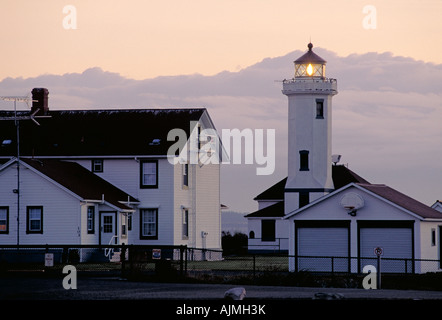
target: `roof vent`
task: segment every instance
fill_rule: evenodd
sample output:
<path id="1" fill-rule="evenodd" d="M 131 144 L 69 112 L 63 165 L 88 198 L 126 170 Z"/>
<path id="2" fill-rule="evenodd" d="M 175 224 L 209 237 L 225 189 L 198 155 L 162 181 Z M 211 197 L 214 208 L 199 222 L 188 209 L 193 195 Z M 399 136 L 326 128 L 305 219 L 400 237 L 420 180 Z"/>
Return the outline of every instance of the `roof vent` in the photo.
<path id="1" fill-rule="evenodd" d="M 160 145 L 161 139 L 153 139 L 152 142 L 149 143 L 149 145 Z"/>
<path id="2" fill-rule="evenodd" d="M 1 146 L 4 147 L 10 145 L 11 145 L 12 141 L 13 140 L 5 139 L 7 140 L 3 140 Z"/>

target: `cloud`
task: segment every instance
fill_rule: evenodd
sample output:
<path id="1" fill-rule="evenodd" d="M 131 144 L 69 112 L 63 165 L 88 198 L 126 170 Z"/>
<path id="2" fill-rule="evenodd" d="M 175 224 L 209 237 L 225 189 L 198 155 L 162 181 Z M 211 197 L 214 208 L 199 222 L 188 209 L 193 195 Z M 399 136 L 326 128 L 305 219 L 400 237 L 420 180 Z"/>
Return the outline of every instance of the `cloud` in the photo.
<path id="1" fill-rule="evenodd" d="M 388 184 L 395 188 L 408 191 L 410 196 L 429 204 L 442 197 L 442 149 L 440 145 L 442 138 L 442 89 L 442 66 L 384 53 L 353 54 L 345 57 L 339 57 L 334 53 L 321 48 L 315 48 L 315 52 L 327 60 L 327 75 L 338 80 L 338 94 L 333 99 L 333 153 L 341 153 L 343 161 L 369 181 Z M 284 177 L 287 171 L 287 98 L 281 93 L 282 85 L 281 80 L 293 77 L 293 61 L 303 53 L 296 51 L 280 57 L 267 58 L 256 64 L 235 72 L 222 72 L 213 76 L 194 75 L 169 76 L 140 80 L 129 79 L 114 72 L 105 71 L 97 67 L 88 69 L 81 73 L 69 73 L 61 75 L 43 75 L 32 78 L 5 78 L 0 83 L 0 95 L 25 95 L 35 87 L 45 87 L 49 89 L 49 109 L 149 108 L 207 107 L 218 131 L 227 128 L 276 129 L 276 170 L 273 176 L 256 176 L 256 166 L 225 165 L 222 169 L 222 201 L 233 210 L 248 211 L 257 209 L 253 197 Z M 11 109 L 11 103 L 0 101 L 0 109 Z"/>

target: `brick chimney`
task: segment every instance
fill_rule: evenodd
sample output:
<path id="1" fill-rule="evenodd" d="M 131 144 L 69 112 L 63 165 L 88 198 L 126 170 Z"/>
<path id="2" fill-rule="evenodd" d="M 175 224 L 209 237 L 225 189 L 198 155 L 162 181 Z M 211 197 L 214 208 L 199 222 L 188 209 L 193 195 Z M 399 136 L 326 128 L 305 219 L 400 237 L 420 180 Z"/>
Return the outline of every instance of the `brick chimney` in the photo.
<path id="1" fill-rule="evenodd" d="M 39 110 L 36 115 L 40 116 L 45 115 L 49 111 L 48 104 L 48 96 L 49 92 L 48 89 L 44 88 L 34 88 L 32 91 L 32 100 L 33 100 L 32 104 L 31 113 L 33 113 L 37 110 Z"/>

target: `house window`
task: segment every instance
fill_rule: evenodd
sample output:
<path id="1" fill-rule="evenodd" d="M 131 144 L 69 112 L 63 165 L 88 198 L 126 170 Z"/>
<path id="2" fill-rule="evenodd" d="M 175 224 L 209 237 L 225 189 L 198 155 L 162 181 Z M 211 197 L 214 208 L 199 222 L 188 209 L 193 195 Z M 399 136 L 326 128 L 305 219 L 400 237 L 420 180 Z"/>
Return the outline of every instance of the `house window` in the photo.
<path id="1" fill-rule="evenodd" d="M 43 233 L 43 207 L 39 206 L 28 206 L 27 209 L 27 214 L 26 233 Z"/>
<path id="2" fill-rule="evenodd" d="M 123 214 L 121 220 L 121 235 L 122 237 L 126 237 L 127 235 L 127 215 Z"/>
<path id="3" fill-rule="evenodd" d="M 141 164 L 141 170 L 140 179 L 141 177 L 140 186 L 142 188 L 157 188 L 158 186 L 158 162 L 155 160 L 151 161 L 142 161 Z"/>
<path id="4" fill-rule="evenodd" d="M 300 171 L 309 171 L 309 151 L 305 150 L 302 150 L 298 153 L 300 153 Z"/>
<path id="5" fill-rule="evenodd" d="M 436 229 L 432 228 L 434 229 L 431 229 L 431 246 L 436 246 Z"/>
<path id="6" fill-rule="evenodd" d="M 324 117 L 324 103 L 323 105 L 324 100 L 322 99 L 317 99 L 316 102 L 316 119 L 323 119 Z"/>
<path id="7" fill-rule="evenodd" d="M 9 207 L 0 207 L 0 234 L 7 234 L 9 230 Z"/>
<path id="8" fill-rule="evenodd" d="M 95 220 L 95 207 L 93 206 L 88 206 L 87 209 L 87 233 L 90 234 L 94 234 Z"/>
<path id="9" fill-rule="evenodd" d="M 188 169 L 188 164 L 183 164 L 183 186 L 187 187 L 189 186 L 188 171 L 189 167 Z"/>
<path id="10" fill-rule="evenodd" d="M 129 213 L 128 216 L 127 226 L 127 230 L 130 231 L 132 230 L 132 213 Z"/>
<path id="11" fill-rule="evenodd" d="M 189 210 L 187 209 L 183 209 L 182 214 L 182 229 L 183 239 L 188 239 L 189 233 Z"/>
<path id="12" fill-rule="evenodd" d="M 299 208 L 300 208 L 308 204 L 309 204 L 309 193 L 307 192 L 300 192 L 299 195 Z"/>
<path id="13" fill-rule="evenodd" d="M 158 238 L 158 209 L 144 209 L 140 210 L 140 223 L 140 239 L 149 240 L 159 239 Z"/>
<path id="14" fill-rule="evenodd" d="M 92 172 L 96 172 L 98 173 L 103 172 L 103 168 L 104 168 L 103 164 L 103 160 L 99 159 L 95 159 L 93 160 L 92 161 Z"/>
<path id="15" fill-rule="evenodd" d="M 261 224 L 262 230 L 261 229 L 262 235 L 261 234 L 262 241 L 275 241 L 275 220 L 262 220 Z"/>

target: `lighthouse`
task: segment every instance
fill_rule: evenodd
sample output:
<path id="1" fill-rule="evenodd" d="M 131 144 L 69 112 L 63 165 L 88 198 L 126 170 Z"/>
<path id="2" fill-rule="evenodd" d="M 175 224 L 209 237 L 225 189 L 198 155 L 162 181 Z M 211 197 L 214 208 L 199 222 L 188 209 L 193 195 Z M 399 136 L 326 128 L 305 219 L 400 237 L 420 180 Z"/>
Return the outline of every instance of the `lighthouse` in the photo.
<path id="1" fill-rule="evenodd" d="M 336 79 L 327 78 L 325 73 L 326 61 L 313 52 L 313 45 L 309 43 L 307 52 L 296 60 L 294 62 L 295 71 L 293 79 L 283 81 L 283 88 L 282 93 L 288 97 L 288 175 L 284 191 L 285 215 L 289 214 L 295 210 L 325 195 L 334 190 L 332 175 L 332 160 L 331 145 L 332 125 L 332 98 L 337 92 L 337 83 Z"/>

